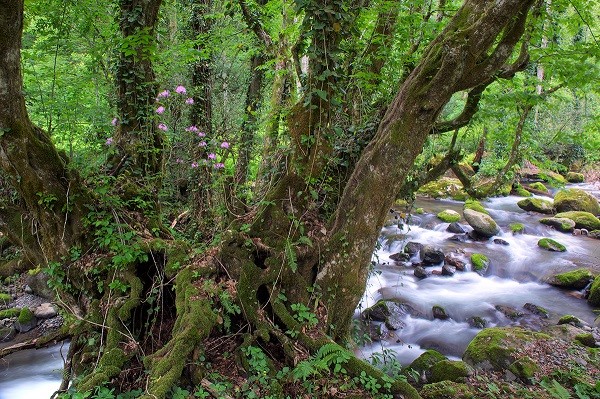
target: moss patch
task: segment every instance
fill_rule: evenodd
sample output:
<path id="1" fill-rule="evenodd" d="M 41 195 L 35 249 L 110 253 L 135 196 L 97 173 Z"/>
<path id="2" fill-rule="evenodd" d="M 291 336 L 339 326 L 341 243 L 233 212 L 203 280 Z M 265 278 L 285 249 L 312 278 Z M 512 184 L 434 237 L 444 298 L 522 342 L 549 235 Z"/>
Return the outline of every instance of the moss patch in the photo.
<path id="1" fill-rule="evenodd" d="M 432 366 L 430 381 L 433 382 L 449 381 L 460 382 L 464 382 L 468 376 L 472 374 L 473 370 L 464 362 L 460 361 L 442 360 Z"/>
<path id="2" fill-rule="evenodd" d="M 576 224 L 573 220 L 566 218 L 560 218 L 554 217 L 552 218 L 544 218 L 539 220 L 540 223 L 553 227 L 557 230 L 563 232 L 572 232 L 574 229 Z"/>
<path id="3" fill-rule="evenodd" d="M 539 182 L 535 182 L 533 183 L 532 183 L 528 186 L 531 187 L 533 189 L 540 191 L 547 191 L 547 189 L 545 185 L 543 183 Z"/>
<path id="4" fill-rule="evenodd" d="M 425 385 L 420 392 L 421 397 L 424 399 L 473 399 L 477 397 L 471 392 L 466 384 L 447 381 L 439 382 Z"/>
<path id="5" fill-rule="evenodd" d="M 568 272 L 557 274 L 548 280 L 549 284 L 565 288 L 580 289 L 585 288 L 594 277 L 594 276 L 589 270 L 584 268 L 573 270 Z"/>
<path id="6" fill-rule="evenodd" d="M 443 177 L 435 181 L 424 185 L 416 192 L 419 194 L 428 196 L 434 198 L 464 198 L 466 195 L 460 180 L 453 178 Z"/>
<path id="7" fill-rule="evenodd" d="M 525 225 L 521 223 L 511 223 L 509 226 L 509 228 L 513 234 L 523 233 L 525 229 Z"/>
<path id="8" fill-rule="evenodd" d="M 21 309 L 19 314 L 18 317 L 18 322 L 22 324 L 26 324 L 32 321 L 34 317 L 34 316 L 33 312 L 28 308 L 26 307 Z"/>
<path id="9" fill-rule="evenodd" d="M 438 212 L 437 217 L 444 222 L 449 223 L 457 222 L 460 221 L 461 217 L 459 213 L 453 210 L 445 210 L 439 213 Z"/>
<path id="10" fill-rule="evenodd" d="M 550 251 L 557 252 L 564 252 L 566 251 L 566 247 L 562 244 L 552 239 L 548 238 L 543 238 L 538 241 L 538 245 L 539 247 Z"/>
<path id="11" fill-rule="evenodd" d="M 583 174 L 582 173 L 572 172 L 568 172 L 566 176 L 566 180 L 571 183 L 580 183 L 584 182 L 585 178 Z"/>
<path id="12" fill-rule="evenodd" d="M 12 296 L 9 294 L 4 293 L 0 293 L 0 304 L 4 304 L 8 303 L 12 301 Z"/>
<path id="13" fill-rule="evenodd" d="M 548 183 L 550 186 L 555 187 L 561 187 L 568 183 L 566 179 L 561 175 L 555 172 L 546 170 L 544 171 L 539 173 L 539 177 Z"/>
<path id="14" fill-rule="evenodd" d="M 484 272 L 488 268 L 490 263 L 489 258 L 485 255 L 477 253 L 473 253 L 475 254 L 472 254 L 470 259 L 474 271 L 479 272 Z"/>
<path id="15" fill-rule="evenodd" d="M 516 355 L 516 350 L 526 344 L 538 340 L 543 340 L 551 338 L 548 335 L 526 330 L 519 328 L 504 327 L 500 328 L 495 327 L 482 330 L 471 342 L 468 346 L 463 356 L 463 360 L 477 369 L 490 370 L 502 370 L 508 367 L 517 360 Z"/>
<path id="16" fill-rule="evenodd" d="M 559 320 L 557 324 L 559 325 L 566 324 L 570 324 L 575 326 L 579 326 L 583 324 L 582 323 L 580 319 L 575 316 L 571 315 L 563 315 Z"/>
<path id="17" fill-rule="evenodd" d="M 573 220 L 576 228 L 584 228 L 590 231 L 600 229 L 600 220 L 592 214 L 588 212 L 578 211 L 572 211 L 559 213 L 554 217 L 561 218 L 565 218 Z"/>
<path id="18" fill-rule="evenodd" d="M 583 333 L 575 336 L 575 341 L 583 345 L 591 348 L 595 348 L 596 346 L 596 341 L 592 333 Z"/>
<path id="19" fill-rule="evenodd" d="M 530 192 L 526 190 L 521 186 L 519 185 L 514 189 L 514 193 L 518 196 L 523 197 L 531 197 L 533 194 Z"/>
<path id="20" fill-rule="evenodd" d="M 464 208 L 465 209 L 469 209 L 482 213 L 489 215 L 489 213 L 483 206 L 479 201 L 473 199 L 469 199 L 465 201 Z"/>
<path id="21" fill-rule="evenodd" d="M 447 360 L 445 356 L 438 352 L 434 350 L 428 350 L 423 353 L 409 365 L 407 369 L 411 369 L 416 371 L 420 374 L 429 372 L 432 366 L 441 361 Z"/>
<path id="22" fill-rule="evenodd" d="M 539 370 L 539 366 L 529 357 L 524 357 L 519 359 L 513 363 L 509 366 L 509 370 L 516 376 L 522 380 L 528 382 L 532 380 L 535 375 L 535 373 Z"/>

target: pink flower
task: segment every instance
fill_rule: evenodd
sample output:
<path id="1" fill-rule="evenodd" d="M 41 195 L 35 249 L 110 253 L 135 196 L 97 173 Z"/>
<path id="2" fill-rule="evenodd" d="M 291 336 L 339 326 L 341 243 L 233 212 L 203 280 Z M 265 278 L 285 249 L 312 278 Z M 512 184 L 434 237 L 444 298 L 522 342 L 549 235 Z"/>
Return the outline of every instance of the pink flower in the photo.
<path id="1" fill-rule="evenodd" d="M 118 123 L 118 118 L 115 117 L 111 122 L 112 126 L 116 126 Z"/>
<path id="2" fill-rule="evenodd" d="M 198 132 L 199 129 L 194 125 L 191 126 L 185 129 L 186 131 L 191 132 Z"/>
<path id="3" fill-rule="evenodd" d="M 198 137 L 204 137 L 207 135 L 203 132 L 198 132 Z"/>
<path id="4" fill-rule="evenodd" d="M 159 129 L 165 131 L 169 130 L 168 129 L 167 125 L 163 123 L 160 123 L 158 126 Z"/>
<path id="5" fill-rule="evenodd" d="M 177 86 L 175 90 L 177 92 L 175 93 L 182 94 L 186 94 L 186 88 L 184 86 L 180 85 L 178 86 Z"/>
<path id="6" fill-rule="evenodd" d="M 163 114 L 165 112 L 165 108 L 163 106 L 159 106 L 156 110 L 156 113 L 159 114 Z"/>
<path id="7" fill-rule="evenodd" d="M 217 169 L 221 169 L 224 168 L 225 165 L 222 163 L 216 163 L 212 166 Z"/>
<path id="8" fill-rule="evenodd" d="M 222 142 L 220 146 L 220 147 L 226 149 L 230 147 L 228 146 L 230 146 L 228 142 Z"/>
<path id="9" fill-rule="evenodd" d="M 192 168 L 196 168 L 198 167 L 198 163 L 196 162 L 192 162 L 191 166 Z"/>
<path id="10" fill-rule="evenodd" d="M 209 153 L 208 155 L 208 159 L 216 159 L 216 154 L 212 153 Z"/>
<path id="11" fill-rule="evenodd" d="M 178 164 L 184 163 L 183 162 L 183 160 L 179 158 L 177 158 L 175 162 Z"/>
<path id="12" fill-rule="evenodd" d="M 170 96 L 170 92 L 169 90 L 166 90 L 162 91 L 162 92 L 158 94 L 158 98 L 165 98 Z"/>
<path id="13" fill-rule="evenodd" d="M 199 143 L 199 147 L 206 147 L 207 145 L 208 144 L 204 141 L 203 141 Z"/>
<path id="14" fill-rule="evenodd" d="M 190 105 L 193 104 L 194 104 L 194 102 L 193 98 L 187 98 L 185 101 L 185 103 Z"/>
<path id="15" fill-rule="evenodd" d="M 111 137 L 107 138 L 107 139 L 105 143 L 106 146 L 109 146 L 113 144 L 113 139 L 114 138 Z"/>

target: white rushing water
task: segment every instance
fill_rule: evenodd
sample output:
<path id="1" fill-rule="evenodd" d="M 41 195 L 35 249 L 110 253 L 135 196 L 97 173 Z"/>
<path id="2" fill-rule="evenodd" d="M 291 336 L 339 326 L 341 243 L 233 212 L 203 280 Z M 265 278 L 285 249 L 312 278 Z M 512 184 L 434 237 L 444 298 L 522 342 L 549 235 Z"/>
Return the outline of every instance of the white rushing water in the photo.
<path id="1" fill-rule="evenodd" d="M 39 350 L 32 349 L 14 353 L 0 360 L 0 399 L 38 399 L 49 398 L 59 387 L 61 382 L 64 363 L 63 357 L 67 354 L 69 344 L 60 344 Z"/>
<path id="2" fill-rule="evenodd" d="M 455 234 L 445 231 L 449 223 L 441 223 L 435 216 L 440 210 L 453 209 L 461 213 L 463 203 L 452 201 L 418 200 L 416 206 L 424 208 L 427 214 L 415 217 L 414 226 L 388 227 L 383 230 L 380 248 L 374 254 L 375 269 L 369 279 L 365 294 L 355 316 L 381 299 L 396 300 L 410 305 L 414 311 L 401 317 L 405 325 L 397 331 L 391 331 L 380 341 L 363 346 L 356 353 L 367 358 L 375 352 L 391 351 L 403 365 L 407 365 L 427 349 L 435 349 L 452 358 L 460 358 L 469 342 L 480 330 L 470 326 L 467 320 L 474 317 L 484 318 L 488 326 L 519 325 L 535 329 L 541 326 L 541 319 L 522 308 L 527 302 L 546 308 L 553 320 L 565 314 L 572 314 L 589 323 L 593 323 L 595 315 L 579 292 L 558 289 L 543 282 L 553 274 L 582 267 L 600 268 L 600 246 L 595 239 L 561 233 L 539 223 L 541 215 L 524 212 L 515 203 L 523 198 L 510 196 L 486 201 L 482 203 L 503 230 L 496 238 L 506 241 L 508 245 L 496 244 L 493 240 L 460 242 L 447 240 Z M 434 246 L 467 263 L 467 270 L 451 276 L 432 275 L 422 280 L 414 278 L 414 269 L 410 264 L 396 263 L 389 256 L 402 250 L 405 244 L 411 241 Z M 469 259 L 472 253 L 482 253 L 490 259 L 491 265 L 484 277 L 470 270 Z M 550 252 L 540 249 L 536 243 L 543 237 L 553 238 L 569 248 L 565 253 Z M 522 317 L 512 320 L 496 309 L 497 305 L 509 306 L 523 313 Z M 446 320 L 433 319 L 432 309 L 434 305 L 443 306 L 450 318 Z M 525 224 L 525 234 L 513 235 L 507 226 L 516 222 Z M 440 265 L 426 270 L 442 270 Z"/>

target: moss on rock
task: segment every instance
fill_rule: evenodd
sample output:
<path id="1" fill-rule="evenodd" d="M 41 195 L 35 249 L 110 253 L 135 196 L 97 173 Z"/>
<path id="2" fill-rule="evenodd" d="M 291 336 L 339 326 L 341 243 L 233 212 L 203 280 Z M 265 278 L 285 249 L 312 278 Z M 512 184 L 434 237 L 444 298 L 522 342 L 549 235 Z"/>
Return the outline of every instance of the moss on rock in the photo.
<path id="1" fill-rule="evenodd" d="M 544 199 L 538 198 L 525 198 L 525 199 L 518 201 L 517 204 L 520 208 L 526 211 L 531 211 L 540 213 L 545 214 L 550 214 L 554 213 L 553 204 L 552 202 Z"/>
<path id="2" fill-rule="evenodd" d="M 419 188 L 417 192 L 419 194 L 428 196 L 434 198 L 452 198 L 457 199 L 466 197 L 463 187 L 459 180 L 455 178 L 443 177 L 435 181 L 426 184 Z"/>
<path id="3" fill-rule="evenodd" d="M 466 200 L 464 205 L 464 209 L 470 209 L 484 214 L 489 215 L 489 213 L 483 206 L 479 201 L 473 199 L 469 199 L 467 200 Z"/>
<path id="4" fill-rule="evenodd" d="M 578 269 L 554 275 L 547 282 L 551 285 L 566 288 L 577 289 L 581 289 L 585 288 L 594 277 L 590 270 L 583 268 Z"/>
<path id="5" fill-rule="evenodd" d="M 600 215 L 600 205 L 595 197 L 588 193 L 580 189 L 566 189 L 557 192 L 554 198 L 554 206 L 557 212 L 562 212 L 579 211 L 588 212 L 594 215 Z"/>
<path id="6" fill-rule="evenodd" d="M 566 176 L 566 180 L 571 183 L 580 183 L 584 182 L 585 178 L 583 174 L 582 173 L 572 172 L 568 172 Z"/>
<path id="7" fill-rule="evenodd" d="M 553 187 L 561 187 L 568 183 L 565 177 L 564 177 L 558 173 L 552 171 L 546 170 L 543 171 L 539 173 L 539 177 L 545 181 L 550 185 Z"/>
<path id="8" fill-rule="evenodd" d="M 438 212 L 437 217 L 444 222 L 449 223 L 457 222 L 460 221 L 461 217 L 459 213 L 453 210 L 445 210 L 439 213 Z"/>
<path id="9" fill-rule="evenodd" d="M 597 276 L 594 280 L 590 289 L 590 293 L 588 299 L 589 304 L 596 307 L 600 307 L 600 276 Z"/>
<path id="10" fill-rule="evenodd" d="M 547 192 L 547 188 L 543 183 L 539 182 L 533 182 L 528 186 L 535 190 Z"/>
<path id="11" fill-rule="evenodd" d="M 509 366 L 508 370 L 521 380 L 526 382 L 530 382 L 534 378 L 535 374 L 539 369 L 539 366 L 529 357 L 524 357 L 517 360 Z"/>
<path id="12" fill-rule="evenodd" d="M 0 293 L 0 304 L 4 304 L 8 303 L 12 301 L 12 296 L 9 294 L 4 293 Z"/>
<path id="13" fill-rule="evenodd" d="M 518 328 L 504 327 L 496 327 L 481 330 L 468 346 L 463 356 L 464 361 L 476 369 L 489 370 L 495 370 L 499 371 L 507 368 L 517 360 L 517 349 L 528 343 L 538 340 L 542 340 L 551 339 L 548 335 Z"/>
<path id="14" fill-rule="evenodd" d="M 582 324 L 581 320 L 575 316 L 571 315 L 563 315 L 559 320 L 557 324 L 559 325 L 566 324 L 570 324 L 576 326 L 581 326 Z"/>
<path id="15" fill-rule="evenodd" d="M 26 324 L 31 322 L 34 318 L 35 317 L 33 313 L 29 308 L 25 307 L 23 308 L 22 308 L 18 316 L 18 322 L 22 324 Z"/>
<path id="16" fill-rule="evenodd" d="M 443 381 L 426 385 L 421 389 L 420 394 L 423 399 L 474 399 L 477 397 L 470 390 L 466 384 L 447 381 Z"/>
<path id="17" fill-rule="evenodd" d="M 499 233 L 500 229 L 496 222 L 488 215 L 471 209 L 465 209 L 463 212 L 465 219 L 469 225 L 473 228 L 475 232 L 481 236 L 489 238 Z"/>
<path id="18" fill-rule="evenodd" d="M 524 197 L 531 197 L 532 195 L 532 193 L 523 188 L 521 185 L 517 185 L 514 190 L 514 192 L 517 196 Z"/>
<path id="19" fill-rule="evenodd" d="M 469 365 L 462 361 L 443 360 L 436 363 L 431 367 L 431 376 L 428 381 L 434 382 L 449 381 L 460 382 L 464 382 L 468 376 L 474 372 Z"/>
<path id="20" fill-rule="evenodd" d="M 564 252 L 566 251 L 566 247 L 562 244 L 552 239 L 548 238 L 543 238 L 538 241 L 538 246 L 549 251 L 558 252 Z"/>
<path id="21" fill-rule="evenodd" d="M 433 350 L 428 350 L 423 353 L 408 366 L 407 369 L 411 369 L 421 374 L 425 373 L 429 373 L 430 369 L 437 363 L 442 361 L 447 360 L 446 357 L 437 351 Z"/>
<path id="22" fill-rule="evenodd" d="M 509 228 L 513 234 L 523 233 L 525 229 L 525 225 L 521 223 L 511 223 L 509 226 Z"/>
<path id="23" fill-rule="evenodd" d="M 578 211 L 572 211 L 568 212 L 562 212 L 555 215 L 555 217 L 560 218 L 565 218 L 573 220 L 576 228 L 583 228 L 589 231 L 596 230 L 600 229 L 600 220 L 592 214 L 588 212 Z"/>
<path id="24" fill-rule="evenodd" d="M 489 266 L 490 264 L 489 258 L 485 255 L 477 253 L 473 253 L 470 258 L 473 269 L 473 270 L 481 274 L 485 272 Z"/>
<path id="25" fill-rule="evenodd" d="M 539 220 L 540 223 L 553 227 L 557 230 L 561 232 L 572 232 L 574 229 L 576 224 L 573 220 L 566 218 L 551 217 L 553 218 L 544 218 Z"/>
<path id="26" fill-rule="evenodd" d="M 575 341 L 583 345 L 591 348 L 595 348 L 596 346 L 596 341 L 592 333 L 582 333 L 575 336 Z"/>

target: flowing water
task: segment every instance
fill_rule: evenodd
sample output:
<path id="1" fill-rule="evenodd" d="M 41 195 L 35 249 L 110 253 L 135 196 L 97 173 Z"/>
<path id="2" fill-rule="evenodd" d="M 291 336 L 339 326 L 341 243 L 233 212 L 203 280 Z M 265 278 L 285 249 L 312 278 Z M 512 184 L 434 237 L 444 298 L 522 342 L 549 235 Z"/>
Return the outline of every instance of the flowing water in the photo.
<path id="1" fill-rule="evenodd" d="M 600 242 L 595 239 L 558 232 L 540 223 L 541 215 L 523 211 L 515 204 L 522 198 L 511 196 L 481 202 L 503 231 L 496 237 L 506 241 L 509 245 L 496 244 L 493 240 L 461 242 L 449 240 L 454 234 L 446 231 L 449 223 L 442 223 L 435 215 L 446 208 L 462 212 L 463 202 L 418 199 L 415 208 L 422 207 L 427 214 L 413 217 L 412 225 L 390 226 L 383 230 L 378 249 L 373 256 L 374 270 L 369 279 L 366 292 L 356 314 L 382 299 L 399 300 L 410 305 L 414 310 L 403 316 L 404 327 L 396 331 L 391 331 L 380 341 L 365 345 L 356 352 L 364 357 L 386 350 L 398 359 L 403 365 L 407 365 L 427 349 L 435 349 L 452 358 L 460 358 L 469 342 L 480 330 L 470 326 L 467 320 L 473 317 L 483 317 L 489 326 L 519 325 L 535 329 L 541 327 L 541 319 L 523 309 L 524 304 L 531 303 L 545 308 L 553 321 L 565 314 L 572 314 L 592 325 L 595 315 L 582 296 L 581 292 L 558 289 L 543 282 L 553 274 L 587 266 L 600 272 Z M 410 263 L 396 263 L 388 257 L 402 250 L 409 240 L 435 246 L 467 263 L 467 270 L 450 276 L 432 275 L 422 280 L 414 278 L 414 269 Z M 482 253 L 490 258 L 491 266 L 483 277 L 470 270 L 469 258 L 471 253 Z M 568 248 L 563 254 L 540 249 L 537 245 L 538 240 L 544 237 L 555 239 Z M 524 313 L 523 317 L 513 321 L 496 309 L 497 305 L 510 306 Z M 443 306 L 450 318 L 446 320 L 433 319 L 433 305 Z M 525 234 L 513 235 L 508 226 L 516 222 L 525 224 Z M 588 185 L 576 185 L 598 196 L 600 191 Z M 426 269 L 441 270 L 441 266 Z"/>
<path id="2" fill-rule="evenodd" d="M 63 358 L 67 354 L 68 348 L 68 344 L 59 344 L 48 348 L 27 350 L 12 354 L 0 360 L 0 399 L 39 399 L 48 398 L 59 388 L 61 380 L 64 363 Z"/>
<path id="3" fill-rule="evenodd" d="M 380 299 L 398 299 L 413 306 L 414 312 L 403 316 L 404 328 L 392 333 L 384 340 L 363 346 L 356 352 L 365 358 L 384 349 L 391 350 L 403 365 L 407 365 L 427 349 L 435 349 L 452 358 L 459 358 L 470 341 L 480 330 L 470 326 L 466 320 L 475 316 L 484 318 L 489 326 L 520 325 L 535 328 L 540 324 L 540 319 L 529 314 L 513 322 L 496 309 L 495 305 L 507 305 L 522 310 L 524 303 L 532 303 L 548 310 L 554 319 L 565 314 L 572 314 L 592 324 L 595 316 L 579 292 L 556 289 L 544 283 L 545 278 L 555 273 L 587 266 L 600 272 L 600 241 L 589 238 L 556 232 L 538 222 L 540 215 L 523 212 L 515 203 L 522 198 L 510 197 L 492 199 L 482 203 L 504 231 L 498 235 L 510 245 L 496 244 L 492 241 L 463 243 L 447 240 L 455 234 L 445 231 L 449 223 L 440 223 L 435 215 L 446 208 L 462 212 L 462 202 L 420 199 L 415 206 L 424 208 L 427 214 L 414 217 L 413 225 L 399 227 L 394 225 L 384 228 L 378 249 L 374 255 L 375 270 L 369 279 L 365 295 L 356 315 Z M 63 362 L 60 345 L 44 349 L 23 351 L 0 360 L 0 399 L 48 398 L 60 385 Z M 491 261 L 491 265 L 484 277 L 471 271 L 458 272 L 452 277 L 434 275 L 420 281 L 413 276 L 413 266 L 397 265 L 389 256 L 400 251 L 408 240 L 441 247 L 446 254 L 453 252 L 467 262 L 471 253 L 484 253 Z M 567 252 L 561 253 L 544 251 L 538 248 L 537 241 L 543 237 L 553 238 L 567 246 Z M 431 310 L 434 305 L 443 305 L 450 317 L 447 321 L 434 319 Z M 508 227 L 513 222 L 524 223 L 526 234 L 512 235 Z M 599 197 L 600 190 L 590 185 L 576 185 Z M 62 347 L 63 355 L 67 350 L 66 345 Z M 440 266 L 428 269 L 441 270 Z"/>

